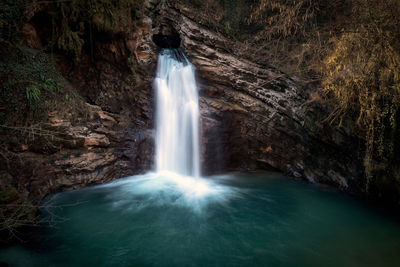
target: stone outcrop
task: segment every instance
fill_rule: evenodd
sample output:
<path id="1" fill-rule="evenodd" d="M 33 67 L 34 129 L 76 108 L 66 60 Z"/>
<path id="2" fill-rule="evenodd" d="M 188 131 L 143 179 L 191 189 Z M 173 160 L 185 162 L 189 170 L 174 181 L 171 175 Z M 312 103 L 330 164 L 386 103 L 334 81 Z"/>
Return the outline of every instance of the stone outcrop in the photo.
<path id="1" fill-rule="evenodd" d="M 202 25 L 193 9 L 183 7 L 172 1 L 152 1 L 158 3 L 153 6 L 152 12 L 160 15 L 154 28 L 155 33 L 161 31 L 168 26 L 177 30 L 181 39 L 181 47 L 197 70 L 201 99 L 201 109 L 203 136 L 203 172 L 210 173 L 237 170 L 271 169 L 281 171 L 294 177 L 306 179 L 312 182 L 332 184 L 345 190 L 354 191 L 364 190 L 360 180 L 362 167 L 357 151 L 360 151 L 359 140 L 353 137 L 350 130 L 330 128 L 324 121 L 328 113 L 317 103 L 309 100 L 310 88 L 265 63 L 256 63 L 241 53 L 244 49 L 241 44 L 228 39 Z"/>
<path id="2" fill-rule="evenodd" d="M 56 111 L 48 114 L 46 122 L 27 130 L 34 133 L 28 141 L 16 137 L 8 138 L 8 134 L 15 129 L 1 129 L 3 144 L 0 148 L 0 180 L 9 181 L 0 184 L 0 191 L 19 192 L 20 198 L 36 203 L 48 194 L 106 182 L 111 180 L 144 172 L 152 168 L 154 151 L 153 136 L 153 96 L 152 85 L 157 56 L 156 48 L 151 39 L 151 19 L 145 15 L 142 20 L 133 21 L 131 27 L 121 30 L 111 38 L 99 38 L 95 40 L 91 51 L 83 51 L 78 63 L 60 53 L 56 55 L 59 71 L 65 79 L 63 85 L 75 88 L 87 103 L 79 109 L 79 114 L 66 114 Z M 49 41 L 43 31 L 49 32 L 41 22 L 47 18 L 47 9 L 52 10 L 46 2 L 28 14 L 21 30 L 24 38 L 20 43 L 40 50 Z M 0 198 L 0 205 L 4 199 Z"/>
<path id="3" fill-rule="evenodd" d="M 130 122 L 130 118 L 104 111 L 99 106 L 87 104 L 88 115 L 86 119 L 73 124 L 67 119 L 57 118 L 57 114 L 52 114 L 48 124 L 42 124 L 42 130 L 33 141 L 28 144 L 18 144 L 18 141 L 7 149 L 3 154 L 5 164 L 1 173 L 2 177 L 13 177 L 14 182 L 8 183 L 24 189 L 27 199 L 39 200 L 48 194 L 63 190 L 74 189 L 93 184 L 100 183 L 142 172 L 151 168 L 153 151 L 152 133 L 142 129 Z"/>
<path id="4" fill-rule="evenodd" d="M 291 176 L 319 183 L 328 183 L 349 191 L 361 191 L 363 187 L 360 158 L 356 151 L 360 151 L 357 138 L 353 138 L 350 130 L 330 128 L 322 122 L 326 115 L 322 107 L 309 100 L 309 88 L 265 63 L 256 63 L 241 53 L 241 45 L 209 29 L 196 19 L 195 10 L 181 6 L 174 1 L 148 0 L 145 4 L 143 15 L 140 20 L 133 22 L 133 26 L 110 39 L 98 39 L 93 50 L 83 54 L 79 64 L 74 64 L 60 54 L 60 71 L 86 100 L 87 117 L 81 117 L 76 121 L 50 113 L 48 129 L 58 133 L 55 140 L 43 136 L 30 145 L 11 141 L 8 150 L 2 152 L 1 179 L 13 180 L 12 185 L 31 199 L 39 200 L 49 193 L 100 183 L 150 170 L 153 164 L 154 153 L 153 130 L 153 81 L 159 48 L 153 41 L 156 34 L 158 44 L 168 45 L 174 40 L 173 44 L 179 43 L 191 62 L 196 67 L 200 92 L 202 136 L 202 151 L 203 173 L 207 174 L 237 170 L 271 169 L 281 171 Z M 39 39 L 33 22 L 28 21 L 23 28 L 28 45 L 39 46 L 45 41 Z M 164 39 L 172 35 L 176 39 Z"/>

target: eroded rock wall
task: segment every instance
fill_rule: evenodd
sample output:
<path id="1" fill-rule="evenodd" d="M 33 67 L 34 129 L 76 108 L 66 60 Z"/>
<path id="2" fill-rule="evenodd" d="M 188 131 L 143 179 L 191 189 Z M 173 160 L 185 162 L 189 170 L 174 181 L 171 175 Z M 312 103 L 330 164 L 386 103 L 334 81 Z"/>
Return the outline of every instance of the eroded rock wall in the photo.
<path id="1" fill-rule="evenodd" d="M 152 20 L 145 13 L 141 19 L 133 20 L 129 28 L 119 29 L 116 34 L 110 35 L 100 32 L 94 32 L 92 38 L 95 39 L 90 46 L 85 47 L 78 62 L 73 61 L 60 51 L 52 51 L 58 63 L 58 70 L 63 78 L 63 86 L 74 88 L 85 101 L 81 114 L 65 114 L 56 110 L 46 115 L 47 119 L 34 129 L 34 136 L 28 144 L 11 136 L 2 136 L 0 178 L 0 188 L 2 192 L 10 192 L 9 197 L 0 200 L 7 203 L 18 201 L 25 199 L 36 203 L 48 194 L 78 188 L 152 170 L 154 153 L 153 130 L 153 93 L 152 86 L 157 58 L 157 48 L 151 40 Z M 49 42 L 48 35 L 50 24 L 39 23 L 47 20 L 52 9 L 50 4 L 44 3 L 29 11 L 21 29 L 23 37 L 21 43 L 33 49 L 45 49 L 45 45 Z"/>
<path id="2" fill-rule="evenodd" d="M 203 173 L 210 173 L 234 170 L 275 169 L 295 177 L 306 179 L 312 182 L 328 183 L 346 190 L 355 191 L 363 190 L 363 183 L 360 179 L 362 167 L 357 153 L 360 149 L 358 139 L 353 137 L 350 130 L 331 128 L 323 121 L 328 114 L 320 104 L 310 101 L 309 92 L 315 90 L 290 77 L 258 59 L 256 63 L 241 53 L 245 49 L 242 44 L 228 39 L 204 26 L 203 22 L 198 20 L 194 9 L 181 6 L 174 1 L 152 1 L 158 3 L 152 11 L 162 18 L 159 23 L 168 24 L 179 32 L 181 39 L 181 47 L 197 70 L 201 99 L 201 110 L 203 141 Z"/>
<path id="3" fill-rule="evenodd" d="M 154 152 L 153 93 L 153 82 L 159 49 L 153 42 L 152 37 L 156 34 L 179 34 L 181 47 L 196 68 L 200 92 L 201 112 L 203 173 L 207 174 L 237 170 L 274 169 L 295 177 L 315 182 L 328 183 L 349 191 L 361 191 L 363 187 L 358 143 L 357 139 L 353 138 L 350 130 L 332 129 L 322 122 L 327 112 L 316 103 L 309 101 L 309 88 L 258 59 L 256 63 L 240 53 L 244 48 L 240 43 L 230 40 L 211 30 L 196 18 L 194 9 L 179 5 L 176 1 L 147 0 L 141 18 L 115 36 L 104 38 L 98 35 L 94 46 L 83 54 L 79 64 L 74 64 L 60 54 L 60 72 L 79 92 L 86 100 L 87 116 L 73 121 L 67 117 L 60 117 L 56 114 L 51 114 L 48 127 L 57 131 L 61 131 L 66 142 L 61 142 L 51 151 L 39 142 L 28 148 L 16 143 L 3 156 L 1 173 L 3 181 L 7 180 L 30 198 L 38 200 L 50 193 L 100 183 L 150 170 L 153 165 Z M 40 28 L 35 27 L 33 14 L 24 27 L 29 43 L 37 49 L 45 40 L 38 40 Z"/>

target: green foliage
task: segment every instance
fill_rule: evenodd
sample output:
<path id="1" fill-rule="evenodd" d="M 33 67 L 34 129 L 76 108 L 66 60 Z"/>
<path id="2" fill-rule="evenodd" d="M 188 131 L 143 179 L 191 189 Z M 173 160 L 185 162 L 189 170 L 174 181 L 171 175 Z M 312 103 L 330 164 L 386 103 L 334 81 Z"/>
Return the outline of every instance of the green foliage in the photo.
<path id="1" fill-rule="evenodd" d="M 228 34 L 230 33 L 231 29 L 231 27 L 229 21 L 225 21 L 224 25 L 225 23 L 225 33 Z"/>
<path id="2" fill-rule="evenodd" d="M 0 82 L 3 84 L 0 93 L 0 124 L 5 125 L 21 124 L 25 125 L 34 124 L 47 118 L 47 112 L 50 112 L 63 97 L 64 92 L 61 88 L 61 77 L 55 68 L 51 56 L 44 52 L 24 47 L 16 47 L 12 48 L 7 48 L 2 61 L 0 61 Z"/>
<path id="3" fill-rule="evenodd" d="M 30 105 L 34 105 L 38 104 L 38 103 L 40 99 L 41 92 L 39 88 L 35 85 L 31 85 L 27 87 L 26 88 L 26 94 L 27 100 L 28 100 Z"/>
<path id="4" fill-rule="evenodd" d="M 43 75 L 42 74 L 40 75 L 41 79 L 40 83 L 36 83 L 36 82 L 32 80 L 26 82 L 32 84 L 28 86 L 27 86 L 25 90 L 27 99 L 30 105 L 33 106 L 38 105 L 40 100 L 41 94 L 41 88 L 45 90 L 50 93 L 55 93 L 59 91 L 59 87 L 60 85 L 52 78 L 47 78 Z M 49 102 L 45 102 L 46 106 L 46 107 L 50 107 Z"/>
<path id="5" fill-rule="evenodd" d="M 53 93 L 58 92 L 59 90 L 60 85 L 52 78 L 47 78 L 43 75 L 41 75 L 41 79 L 43 83 L 44 88 Z"/>

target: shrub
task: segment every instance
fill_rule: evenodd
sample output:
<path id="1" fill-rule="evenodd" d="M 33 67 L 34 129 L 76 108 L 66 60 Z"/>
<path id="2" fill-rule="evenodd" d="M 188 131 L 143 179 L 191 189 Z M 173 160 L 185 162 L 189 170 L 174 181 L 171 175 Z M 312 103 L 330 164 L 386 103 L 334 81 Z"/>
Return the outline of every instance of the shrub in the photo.
<path id="1" fill-rule="evenodd" d="M 365 1 L 355 0 L 353 4 L 353 11 L 354 17 L 352 22 L 344 32 L 335 40 L 333 49 L 324 62 L 323 71 L 324 76 L 323 83 L 323 91 L 328 98 L 334 99 L 337 104 L 330 117 L 331 121 L 337 121 L 340 125 L 344 118 L 351 118 L 358 127 L 360 136 L 366 140 L 366 149 L 365 164 L 367 176 L 367 191 L 371 181 L 376 182 L 378 178 L 385 179 L 381 176 L 397 176 L 398 183 L 400 183 L 400 175 L 392 168 L 399 164 L 399 147 L 397 139 L 398 133 L 400 98 L 400 47 L 399 43 L 400 37 L 400 3 L 396 0 L 369 0 Z M 378 169 L 385 170 L 377 172 Z"/>

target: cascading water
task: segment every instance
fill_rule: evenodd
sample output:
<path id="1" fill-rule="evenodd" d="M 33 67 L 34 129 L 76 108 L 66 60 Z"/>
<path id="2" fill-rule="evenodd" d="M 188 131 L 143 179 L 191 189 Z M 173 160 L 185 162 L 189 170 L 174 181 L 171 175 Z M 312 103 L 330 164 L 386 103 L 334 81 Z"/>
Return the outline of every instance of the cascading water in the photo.
<path id="1" fill-rule="evenodd" d="M 400 266 L 400 223 L 378 213 L 369 211 L 364 205 L 353 199 L 331 190 L 320 190 L 316 187 L 299 181 L 289 180 L 275 173 L 254 173 L 200 177 L 198 131 L 199 112 L 198 99 L 193 67 L 178 50 L 166 50 L 160 55 L 156 80 L 157 100 L 157 173 L 152 172 L 123 179 L 110 183 L 62 193 L 51 196 L 43 203 L 41 226 L 49 222 L 49 227 L 37 232 L 27 245 L 14 245 L 8 248 L 0 247 L 0 266 L 55 266 L 59 267 L 82 266 Z"/>
<path id="2" fill-rule="evenodd" d="M 155 82 L 157 101 L 156 138 L 156 168 L 157 172 L 162 172 L 167 171 L 186 176 L 200 177 L 199 142 L 199 115 L 198 92 L 195 80 L 194 68 L 180 50 L 176 49 L 164 49 L 160 54 L 158 61 L 157 74 Z"/>

